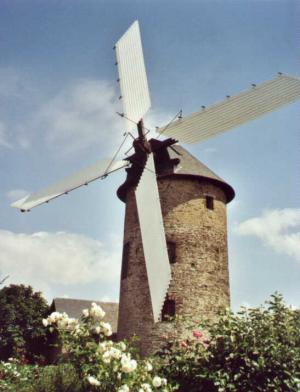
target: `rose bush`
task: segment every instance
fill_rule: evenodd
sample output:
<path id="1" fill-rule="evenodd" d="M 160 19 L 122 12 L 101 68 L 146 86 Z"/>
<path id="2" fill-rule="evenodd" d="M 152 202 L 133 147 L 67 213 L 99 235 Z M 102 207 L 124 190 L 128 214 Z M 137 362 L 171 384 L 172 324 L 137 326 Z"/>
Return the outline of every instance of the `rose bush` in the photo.
<path id="1" fill-rule="evenodd" d="M 68 363 L 72 364 L 80 379 L 84 380 L 85 385 L 88 390 L 93 391 L 110 392 L 114 391 L 121 392 L 150 392 L 155 391 L 168 392 L 174 390 L 164 377 L 160 377 L 157 373 L 158 369 L 153 364 L 150 359 L 144 360 L 138 358 L 134 349 L 124 342 L 114 342 L 108 339 L 112 334 L 111 325 L 103 321 L 105 313 L 98 304 L 93 303 L 90 309 L 83 309 L 80 322 L 70 317 L 65 313 L 54 312 L 48 318 L 43 320 L 44 325 L 50 332 L 58 334 L 60 338 L 64 353 L 65 359 Z"/>
<path id="2" fill-rule="evenodd" d="M 182 342 L 169 342 L 160 354 L 165 364 L 163 368 L 165 377 L 178 383 L 179 387 L 178 391 L 204 392 L 225 392 L 229 391 L 244 392 L 255 391 L 260 392 L 300 392 L 300 311 L 291 309 L 285 305 L 280 295 L 274 294 L 264 307 L 250 309 L 244 308 L 236 314 L 227 309 L 214 324 L 204 322 L 193 331 L 190 338 Z"/>

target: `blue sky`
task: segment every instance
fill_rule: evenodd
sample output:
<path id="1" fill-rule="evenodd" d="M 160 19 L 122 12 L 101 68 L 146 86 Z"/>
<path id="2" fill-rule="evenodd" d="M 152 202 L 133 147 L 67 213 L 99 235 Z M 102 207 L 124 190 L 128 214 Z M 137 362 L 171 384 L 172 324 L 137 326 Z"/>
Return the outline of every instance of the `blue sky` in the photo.
<path id="1" fill-rule="evenodd" d="M 0 208 L 0 275 L 10 275 L 9 283 L 24 283 L 44 292 L 48 300 L 58 296 L 81 298 L 118 300 L 118 295 L 124 208 L 114 193 L 125 177 L 123 171 L 24 214 L 10 207 L 10 202 L 31 191 L 36 190 L 99 159 L 111 156 L 122 138 L 123 124 L 114 112 L 119 109 L 117 78 L 113 46 L 134 20 L 139 19 L 152 101 L 152 110 L 146 120 L 148 126 L 162 125 L 181 109 L 187 114 L 248 88 L 251 83 L 259 83 L 274 77 L 278 71 L 299 76 L 299 1 L 91 1 L 0 1 L 0 159 L 1 181 Z M 228 207 L 229 259 L 232 304 L 235 310 L 242 304 L 259 305 L 276 290 L 282 293 L 289 304 L 300 306 L 299 110 L 299 104 L 295 103 L 255 121 L 205 142 L 188 147 L 191 152 L 234 187 L 237 197 Z"/>

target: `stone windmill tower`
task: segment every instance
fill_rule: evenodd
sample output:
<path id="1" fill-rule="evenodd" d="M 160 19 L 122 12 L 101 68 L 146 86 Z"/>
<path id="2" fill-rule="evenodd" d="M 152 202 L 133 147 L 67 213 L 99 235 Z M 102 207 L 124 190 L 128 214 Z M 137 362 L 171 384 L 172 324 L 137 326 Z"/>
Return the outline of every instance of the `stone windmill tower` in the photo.
<path id="1" fill-rule="evenodd" d="M 179 330 L 175 330 L 169 316 L 181 315 L 196 321 L 201 316 L 214 319 L 219 311 L 230 305 L 227 241 L 226 206 L 234 197 L 234 189 L 179 145 L 173 147 L 164 147 L 155 154 L 155 163 L 169 258 L 172 272 L 172 278 L 162 310 L 161 322 L 154 323 L 145 261 L 134 190 L 136 178 L 135 164 L 129 169 L 127 179 L 118 191 L 119 198 L 126 203 L 124 238 L 120 290 L 118 333 L 118 339 L 129 338 L 135 334 L 139 336 L 141 353 L 146 355 L 158 350 L 161 345 L 162 337 L 170 332 L 175 333 L 180 337 L 185 333 L 184 326 Z"/>
<path id="2" fill-rule="evenodd" d="M 173 326 L 164 321 L 169 316 L 180 314 L 195 317 L 199 315 L 214 317 L 219 309 L 229 304 L 229 293 L 226 232 L 226 205 L 234 196 L 233 188 L 175 143 L 195 143 L 236 127 L 281 107 L 300 98 L 300 79 L 281 74 L 277 77 L 241 93 L 186 117 L 179 116 L 177 120 L 157 129 L 158 138 L 149 140 L 142 119 L 151 105 L 138 22 L 136 20 L 115 45 L 123 110 L 122 116 L 126 127 L 125 139 L 129 134 L 133 139 L 134 154 L 119 161 L 115 159 L 123 144 L 124 140 L 113 158 L 101 161 L 68 177 L 49 187 L 15 202 L 11 206 L 27 211 L 99 178 L 104 178 L 112 172 L 127 167 L 127 180 L 118 190 L 118 197 L 126 203 L 123 258 L 121 276 L 119 338 L 128 337 L 134 333 L 141 337 L 141 353 L 149 353 L 159 346 L 162 334 Z M 132 136 L 133 123 L 137 126 L 138 136 Z M 171 137 L 161 141 L 162 134 Z M 183 332 L 178 329 L 179 335 Z"/>

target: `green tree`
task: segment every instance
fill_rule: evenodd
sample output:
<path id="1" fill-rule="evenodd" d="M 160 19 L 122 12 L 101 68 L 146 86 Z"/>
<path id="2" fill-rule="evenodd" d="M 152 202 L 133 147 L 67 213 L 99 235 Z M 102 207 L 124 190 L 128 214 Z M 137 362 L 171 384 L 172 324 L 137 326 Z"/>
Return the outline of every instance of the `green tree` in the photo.
<path id="1" fill-rule="evenodd" d="M 42 324 L 42 320 L 47 314 L 49 310 L 47 303 L 40 292 L 34 292 L 31 286 L 17 285 L 12 285 L 4 287 L 0 291 L 0 360 L 6 360 L 11 357 L 33 362 L 44 358 L 47 344 L 47 334 Z"/>
<path id="2" fill-rule="evenodd" d="M 278 294 L 274 294 L 264 307 L 248 309 L 244 308 L 236 314 L 228 310 L 220 316 L 219 321 L 211 325 L 205 323 L 196 329 L 188 340 L 181 342 L 169 342 L 162 354 L 164 364 L 165 376 L 179 384 L 179 391 L 200 392 L 225 392 L 229 391 L 244 392 L 300 392 L 300 311 L 291 309 L 284 304 L 282 297 Z"/>

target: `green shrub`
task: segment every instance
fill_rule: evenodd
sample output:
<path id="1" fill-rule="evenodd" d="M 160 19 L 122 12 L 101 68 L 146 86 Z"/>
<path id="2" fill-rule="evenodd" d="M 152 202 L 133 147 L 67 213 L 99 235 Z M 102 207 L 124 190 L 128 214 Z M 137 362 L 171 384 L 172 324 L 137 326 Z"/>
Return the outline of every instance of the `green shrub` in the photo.
<path id="1" fill-rule="evenodd" d="M 32 392 L 84 392 L 84 388 L 81 381 L 78 377 L 75 370 L 72 365 L 66 364 L 62 364 L 60 365 L 56 365 L 41 367 L 37 378 L 33 387 Z"/>
<path id="2" fill-rule="evenodd" d="M 274 294 L 265 307 L 249 309 L 244 308 L 236 314 L 228 310 L 222 314 L 217 322 L 213 324 L 205 323 L 197 327 L 190 339 L 182 342 L 169 342 L 161 354 L 164 362 L 164 375 L 179 385 L 178 391 L 201 392 L 225 392 L 230 391 L 247 392 L 251 391 L 264 392 L 300 392 L 300 311 L 291 309 L 285 305 L 280 295 Z"/>
<path id="3" fill-rule="evenodd" d="M 7 392 L 86 392 L 74 369 L 71 365 L 67 364 L 52 366 L 47 366 L 43 367 L 28 365 L 21 365 L 15 360 L 13 361 L 0 363 L 0 391 Z"/>
<path id="4" fill-rule="evenodd" d="M 0 360 L 6 361 L 11 357 L 19 359 L 25 362 L 36 363 L 40 363 L 45 361 L 45 353 L 47 349 L 47 334 L 42 325 L 42 320 L 48 313 L 49 308 L 45 300 L 42 296 L 40 292 L 34 292 L 31 286 L 17 285 L 11 285 L 5 287 L 0 290 Z"/>

